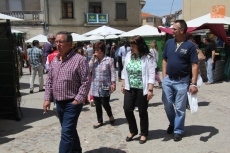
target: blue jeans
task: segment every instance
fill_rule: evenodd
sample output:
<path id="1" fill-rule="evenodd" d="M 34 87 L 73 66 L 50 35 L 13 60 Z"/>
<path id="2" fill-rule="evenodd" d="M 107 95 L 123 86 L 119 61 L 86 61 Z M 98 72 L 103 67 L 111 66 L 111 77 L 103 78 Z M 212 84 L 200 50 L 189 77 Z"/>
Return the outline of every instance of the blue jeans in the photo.
<path id="1" fill-rule="evenodd" d="M 207 75 L 208 81 L 209 83 L 213 83 L 214 82 L 213 77 L 213 69 L 212 58 L 209 58 L 206 62 Z"/>
<path id="2" fill-rule="evenodd" d="M 187 95 L 188 88 L 189 84 L 189 76 L 183 78 L 177 79 L 172 79 L 168 77 L 170 76 L 166 76 L 162 81 L 162 91 L 163 89 L 162 96 L 162 100 L 164 104 L 164 108 L 166 112 L 166 114 L 170 124 L 170 126 L 174 126 L 174 133 L 181 134 L 185 133 L 184 132 L 184 126 L 186 109 Z"/>
<path id="3" fill-rule="evenodd" d="M 61 133 L 61 138 L 59 146 L 59 153 L 70 153 L 74 152 L 78 153 L 82 153 L 82 150 L 79 137 L 76 129 L 77 125 L 77 122 L 83 106 L 83 104 L 76 104 L 78 105 L 72 104 L 73 100 L 68 100 L 64 101 L 56 101 L 57 111 L 60 123 L 62 128 Z"/>

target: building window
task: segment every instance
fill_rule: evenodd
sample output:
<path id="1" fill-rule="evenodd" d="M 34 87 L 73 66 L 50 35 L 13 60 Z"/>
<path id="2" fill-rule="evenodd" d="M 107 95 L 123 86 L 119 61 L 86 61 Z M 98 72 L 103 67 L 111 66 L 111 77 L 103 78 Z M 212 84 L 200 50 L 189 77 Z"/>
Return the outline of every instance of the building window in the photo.
<path id="1" fill-rule="evenodd" d="M 62 4 L 62 18 L 73 18 L 73 1 L 63 1 Z"/>
<path id="2" fill-rule="evenodd" d="M 151 17 L 150 17 L 146 19 L 146 22 L 153 22 L 153 18 Z"/>
<path id="3" fill-rule="evenodd" d="M 116 3 L 116 19 L 127 19 L 126 4 L 127 3 Z"/>
<path id="4" fill-rule="evenodd" d="M 89 2 L 89 13 L 94 13 L 98 14 L 102 13 L 101 9 L 102 7 L 101 6 L 101 2 Z"/>

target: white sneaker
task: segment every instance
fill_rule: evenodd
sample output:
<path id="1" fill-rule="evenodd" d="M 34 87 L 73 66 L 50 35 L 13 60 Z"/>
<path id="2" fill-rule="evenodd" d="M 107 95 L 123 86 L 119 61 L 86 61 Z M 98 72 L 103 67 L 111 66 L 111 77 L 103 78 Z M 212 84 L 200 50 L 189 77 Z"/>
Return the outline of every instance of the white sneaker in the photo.
<path id="1" fill-rule="evenodd" d="M 138 111 L 138 107 L 135 107 L 135 111 Z"/>

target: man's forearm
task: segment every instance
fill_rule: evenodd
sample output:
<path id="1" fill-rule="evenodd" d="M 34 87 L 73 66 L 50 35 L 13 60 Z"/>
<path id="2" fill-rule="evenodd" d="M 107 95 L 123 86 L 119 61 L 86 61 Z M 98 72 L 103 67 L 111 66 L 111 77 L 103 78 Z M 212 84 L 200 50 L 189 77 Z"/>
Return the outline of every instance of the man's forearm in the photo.
<path id="1" fill-rule="evenodd" d="M 166 71 L 167 61 L 166 63 L 165 59 L 163 59 L 162 64 L 162 77 L 164 78 L 166 75 Z"/>
<path id="2" fill-rule="evenodd" d="M 212 61 L 214 61 L 215 57 L 215 51 L 212 51 Z"/>
<path id="3" fill-rule="evenodd" d="M 192 78 L 191 83 L 196 84 L 197 83 L 198 71 L 198 64 L 192 64 Z"/>

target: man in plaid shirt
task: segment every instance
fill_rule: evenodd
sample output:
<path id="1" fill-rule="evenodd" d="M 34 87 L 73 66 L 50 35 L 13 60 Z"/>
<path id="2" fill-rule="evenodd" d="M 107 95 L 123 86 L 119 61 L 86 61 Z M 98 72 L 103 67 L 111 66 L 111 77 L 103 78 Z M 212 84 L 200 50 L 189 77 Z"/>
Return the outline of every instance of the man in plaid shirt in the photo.
<path id="1" fill-rule="evenodd" d="M 38 40 L 34 40 L 32 43 L 33 45 L 33 49 L 32 47 L 29 51 L 28 49 L 28 54 L 29 60 L 32 70 L 32 71 L 30 79 L 30 93 L 33 93 L 34 85 L 34 84 L 35 77 L 37 73 L 38 71 L 39 81 L 39 92 L 44 91 L 43 86 L 44 82 L 43 77 L 43 72 L 44 66 L 43 68 L 44 63 L 43 54 L 41 49 L 39 49 L 39 42 Z"/>
<path id="2" fill-rule="evenodd" d="M 59 146 L 59 153 L 66 153 L 75 152 L 82 153 L 82 149 L 80 143 L 79 137 L 76 129 L 78 118 L 81 112 L 84 103 L 89 91 L 90 85 L 90 76 L 88 62 L 84 57 L 77 53 L 72 49 L 72 35 L 67 32 L 59 32 L 56 36 L 56 46 L 59 53 L 53 60 L 50 65 L 49 70 L 46 81 L 45 100 L 43 106 L 44 111 L 47 112 L 50 108 L 50 101 L 54 98 L 56 102 L 56 106 L 59 119 L 62 127 L 61 134 L 61 140 Z"/>

